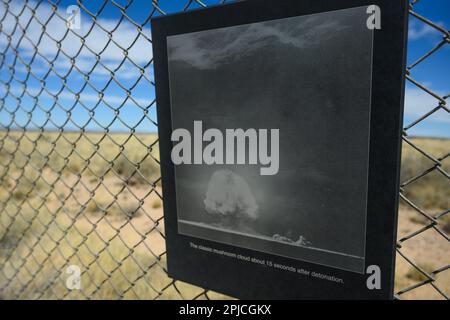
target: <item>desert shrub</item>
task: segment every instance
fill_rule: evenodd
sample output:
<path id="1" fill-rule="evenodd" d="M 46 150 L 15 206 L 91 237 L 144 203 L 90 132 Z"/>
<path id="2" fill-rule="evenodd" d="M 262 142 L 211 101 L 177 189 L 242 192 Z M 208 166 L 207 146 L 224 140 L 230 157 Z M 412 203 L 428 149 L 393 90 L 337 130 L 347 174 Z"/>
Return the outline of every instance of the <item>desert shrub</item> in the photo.
<path id="1" fill-rule="evenodd" d="M 152 183 L 155 179 L 155 178 L 159 176 L 160 172 L 160 168 L 157 162 L 150 156 L 148 156 L 148 157 L 141 161 L 139 169 L 140 174 L 141 174 L 146 178 L 144 179 L 151 181 Z M 138 181 L 143 182 L 144 178 L 138 178 Z"/>
<path id="2" fill-rule="evenodd" d="M 86 205 L 86 211 L 89 213 L 99 213 L 103 211 L 103 208 L 107 207 L 106 206 L 106 205 L 101 204 L 97 201 L 95 201 L 92 199 L 90 199 L 88 203 Z"/>
<path id="3" fill-rule="evenodd" d="M 6 250 L 8 250 L 16 246 L 17 243 L 23 234 L 24 230 L 30 225 L 16 213 L 15 215 L 10 215 L 4 214 L 0 215 L 0 251 L 0 256 L 7 254 Z"/>
<path id="4" fill-rule="evenodd" d="M 7 256 L 10 251 L 15 249 L 21 239 L 27 239 L 32 233 L 32 231 L 36 232 L 43 231 L 42 227 L 42 223 L 46 223 L 50 221 L 50 216 L 47 210 L 43 209 L 39 211 L 25 205 L 20 208 L 18 208 L 13 205 L 9 205 L 7 209 L 9 213 L 0 215 L 0 262 L 6 256 Z M 35 218 L 39 216 L 39 221 Z"/>
<path id="5" fill-rule="evenodd" d="M 157 163 L 150 155 L 145 158 L 127 157 L 121 153 L 114 161 L 113 169 L 121 178 L 130 184 L 144 184 L 151 183 L 159 173 L 159 167 Z"/>
<path id="6" fill-rule="evenodd" d="M 424 225 L 428 223 L 431 223 L 431 220 L 430 220 L 424 216 L 418 213 L 419 212 L 414 212 L 414 214 L 408 219 L 412 222 L 417 224 Z"/>
<path id="7" fill-rule="evenodd" d="M 49 159 L 46 165 L 46 167 L 51 169 L 51 170 L 55 172 L 59 172 L 63 170 L 65 165 L 64 159 L 58 154 L 55 152 L 54 152 L 49 155 Z"/>
<path id="8" fill-rule="evenodd" d="M 428 277 L 426 276 L 416 268 L 413 266 L 411 266 L 406 275 L 407 278 L 418 282 L 424 281 L 428 279 Z M 419 266 L 419 267 L 427 273 L 429 274 L 435 269 L 434 266 L 433 266 L 429 264 L 423 264 Z"/>
<path id="9" fill-rule="evenodd" d="M 13 199 L 17 200 L 18 201 L 22 200 L 22 199 L 26 198 L 27 195 L 24 193 L 22 189 L 16 189 L 18 190 L 14 190 L 12 194 L 13 195 Z"/>
<path id="10" fill-rule="evenodd" d="M 157 198 L 155 198 L 152 203 L 152 208 L 156 209 L 161 207 L 162 206 L 162 202 L 161 199 Z"/>
<path id="11" fill-rule="evenodd" d="M 48 186 L 42 179 L 41 175 L 41 171 L 39 171 L 29 165 L 23 168 L 19 168 L 13 172 L 8 180 L 7 189 L 11 193 L 14 200 L 18 201 L 35 196 L 40 191 Z"/>
<path id="12" fill-rule="evenodd" d="M 443 223 L 442 224 L 442 229 L 445 233 L 450 234 L 450 216 L 447 215 L 444 219 Z"/>
<path id="13" fill-rule="evenodd" d="M 426 209 L 444 210 L 450 208 L 450 182 L 446 177 L 436 170 L 434 170 L 410 184 L 404 188 L 404 194 L 407 198 L 420 207 Z M 403 147 L 401 167 L 401 182 L 404 182 L 414 177 L 428 169 L 434 166 L 433 162 L 415 150 L 404 142 Z M 450 149 L 450 139 L 428 139 L 414 138 L 412 141 L 422 149 L 438 158 L 448 153 Z M 450 159 L 448 158 L 442 161 L 442 169 L 448 172 L 450 171 Z"/>
<path id="14" fill-rule="evenodd" d="M 11 183 L 9 178 L 4 176 L 0 176 L 0 204 L 6 203 L 8 200 L 10 196 L 10 189 L 12 184 Z"/>
<path id="15" fill-rule="evenodd" d="M 415 204 L 422 208 L 443 210 L 450 207 L 450 181 L 437 172 L 432 172 L 418 180 L 404 189 L 404 195 Z"/>
<path id="16" fill-rule="evenodd" d="M 115 203 L 109 207 L 109 204 L 104 203 L 100 201 L 91 199 L 86 205 L 86 209 L 85 210 L 87 214 L 103 215 L 110 219 L 116 220 L 131 219 L 140 215 L 141 211 L 140 206 L 138 202 L 132 203 Z"/>
<path id="17" fill-rule="evenodd" d="M 0 149 L 0 162 L 2 165 L 0 167 L 4 167 L 4 164 L 8 163 L 10 160 L 12 156 L 3 149 Z"/>
<path id="18" fill-rule="evenodd" d="M 130 204 L 126 203 L 128 204 L 120 204 L 122 205 L 115 204 L 109 208 L 106 212 L 106 213 L 108 217 L 112 217 L 114 219 L 131 219 L 135 217 L 137 217 L 142 214 L 141 209 L 139 203 Z"/>
<path id="19" fill-rule="evenodd" d="M 67 169 L 68 170 L 75 174 L 80 173 L 83 167 L 83 163 L 82 161 L 78 161 L 73 158 L 71 158 L 68 163 L 66 167 Z"/>

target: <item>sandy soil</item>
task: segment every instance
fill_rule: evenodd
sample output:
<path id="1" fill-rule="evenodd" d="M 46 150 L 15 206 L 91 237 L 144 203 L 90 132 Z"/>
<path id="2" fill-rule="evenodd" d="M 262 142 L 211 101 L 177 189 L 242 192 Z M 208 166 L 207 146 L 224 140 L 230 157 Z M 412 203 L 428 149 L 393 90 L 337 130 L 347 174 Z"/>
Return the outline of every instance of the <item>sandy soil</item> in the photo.
<path id="1" fill-rule="evenodd" d="M 450 294 L 450 270 L 448 267 L 450 264 L 450 242 L 442 235 L 433 228 L 429 229 L 402 243 L 401 251 L 408 258 L 429 272 L 447 266 L 447 269 L 436 275 L 434 284 L 448 295 Z M 427 220 L 421 218 L 420 214 L 415 210 L 405 207 L 401 207 L 399 214 L 398 239 L 401 239 L 425 227 L 429 223 L 423 223 Z M 421 282 L 417 278 L 417 273 L 411 265 L 401 256 L 397 254 L 396 283 L 397 290 L 402 289 Z M 419 288 L 413 290 L 401 296 L 405 299 L 443 299 L 442 295 L 429 283 Z"/>

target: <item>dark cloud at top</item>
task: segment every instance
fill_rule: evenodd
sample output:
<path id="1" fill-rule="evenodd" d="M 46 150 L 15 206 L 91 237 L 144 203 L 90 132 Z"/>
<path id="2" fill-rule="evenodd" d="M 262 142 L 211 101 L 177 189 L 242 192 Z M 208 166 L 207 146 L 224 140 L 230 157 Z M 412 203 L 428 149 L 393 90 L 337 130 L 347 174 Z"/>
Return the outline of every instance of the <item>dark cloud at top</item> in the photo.
<path id="1" fill-rule="evenodd" d="M 264 22 L 256 24 L 251 24 L 174 36 L 168 37 L 168 49 L 170 61 L 182 61 L 201 69 L 215 68 L 221 63 L 229 63 L 243 56 L 247 56 L 269 45 L 288 45 L 299 49 L 313 46 L 318 43 L 334 37 L 336 33 L 346 30 L 349 26 L 341 16 L 337 18 L 329 13 L 329 19 L 316 15 L 309 16 L 299 21 L 295 17 Z"/>

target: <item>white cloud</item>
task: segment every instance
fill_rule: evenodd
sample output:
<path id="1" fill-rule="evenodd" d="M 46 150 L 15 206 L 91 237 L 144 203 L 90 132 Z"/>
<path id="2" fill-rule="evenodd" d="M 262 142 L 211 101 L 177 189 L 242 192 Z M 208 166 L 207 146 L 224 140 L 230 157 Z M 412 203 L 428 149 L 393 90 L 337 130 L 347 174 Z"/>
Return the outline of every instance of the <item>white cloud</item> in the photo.
<path id="1" fill-rule="evenodd" d="M 264 22 L 256 24 L 250 24 L 233 27 L 193 33 L 168 37 L 168 49 L 170 60 L 184 61 L 200 69 L 214 68 L 223 61 L 234 59 L 247 55 L 259 49 L 272 43 L 278 43 L 286 45 L 291 45 L 298 48 L 304 48 L 314 45 L 318 42 L 334 37 L 336 33 L 347 28 L 341 21 L 326 19 L 321 16 L 314 15 L 300 20 L 297 17 L 293 18 L 288 18 L 290 24 L 288 28 L 278 20 Z"/>
<path id="2" fill-rule="evenodd" d="M 98 94 L 93 93 L 81 92 L 79 96 L 79 100 L 84 104 L 86 104 L 89 106 L 95 104 L 101 100 L 103 101 L 112 107 L 115 108 L 119 107 L 124 102 L 126 98 L 126 94 L 122 95 L 114 95 L 108 94 L 101 98 Z M 57 95 L 54 93 L 45 91 L 45 90 L 41 92 L 41 90 L 37 88 L 26 88 L 26 96 L 37 96 L 39 93 L 39 98 L 48 99 L 54 100 L 53 95 Z M 151 104 L 155 100 L 151 98 L 135 98 L 134 96 L 132 101 L 130 98 L 126 101 L 126 104 L 133 104 L 137 103 L 140 107 L 145 107 Z M 76 96 L 71 91 L 64 90 L 57 94 L 59 100 L 63 100 L 76 101 Z M 17 96 L 21 95 L 24 90 L 18 87 L 14 87 L 9 90 L 12 94 Z"/>
<path id="3" fill-rule="evenodd" d="M 80 37 L 68 30 L 65 20 L 66 14 L 66 8 L 61 6 L 57 8 L 58 15 L 54 14 L 50 5 L 43 3 L 37 6 L 36 2 L 29 1 L 26 9 L 21 11 L 25 4 L 21 1 L 10 2 L 8 9 L 4 3 L 0 6 L 0 16 L 4 15 L 6 8 L 8 12 L 3 21 L 3 28 L 2 33 L 12 36 L 12 46 L 18 49 L 22 56 L 29 59 L 36 50 L 46 58 L 53 61 L 59 50 L 57 42 L 61 42 L 61 50 L 70 57 L 77 56 L 75 63 L 83 72 L 89 71 L 91 66 L 96 62 L 96 54 L 100 54 L 100 61 L 109 68 L 115 69 L 120 63 L 127 56 L 140 67 L 145 66 L 152 58 L 152 49 L 150 41 L 150 28 L 146 27 L 141 31 L 145 36 L 140 35 L 135 25 L 125 19 L 117 26 L 118 20 L 98 18 L 94 24 L 90 16 L 83 14 L 81 21 L 81 30 L 74 30 Z M 131 62 L 127 61 L 117 74 L 120 77 L 125 77 L 139 76 L 139 69 L 133 66 Z M 71 63 L 67 57 L 60 53 L 55 62 L 57 70 L 67 70 Z M 95 75 L 110 75 L 109 71 L 101 66 L 97 66 L 94 72 Z M 1 36 L 0 41 L 0 47 L 3 51 L 8 44 L 7 36 Z M 45 33 L 41 38 L 42 32 L 42 23 L 46 26 Z M 30 9 L 36 7 L 36 13 L 34 18 Z M 44 59 L 37 56 L 41 63 L 48 66 Z M 15 29 L 17 14 L 20 27 Z M 25 31 L 27 37 L 20 40 Z M 111 31 L 111 39 L 107 31 Z M 122 47 L 117 46 L 114 41 Z M 84 45 L 81 38 L 84 38 Z"/>
<path id="4" fill-rule="evenodd" d="M 436 37 L 440 35 L 441 33 L 436 29 L 427 24 L 417 20 L 411 20 L 409 24 L 408 39 L 411 40 L 418 40 L 430 36 Z M 441 23 L 437 23 L 437 24 L 442 26 L 445 24 Z"/>
<path id="5" fill-rule="evenodd" d="M 405 92 L 405 109 L 404 111 L 405 117 L 409 117 L 413 120 L 418 118 L 424 115 L 433 109 L 438 106 L 439 102 L 438 100 L 422 90 L 418 88 L 414 88 L 408 87 Z M 441 110 L 435 113 L 428 118 L 428 121 L 432 121 L 444 123 L 450 123 L 450 114 L 445 111 Z M 444 96 L 445 94 L 441 92 L 437 92 L 440 96 Z"/>

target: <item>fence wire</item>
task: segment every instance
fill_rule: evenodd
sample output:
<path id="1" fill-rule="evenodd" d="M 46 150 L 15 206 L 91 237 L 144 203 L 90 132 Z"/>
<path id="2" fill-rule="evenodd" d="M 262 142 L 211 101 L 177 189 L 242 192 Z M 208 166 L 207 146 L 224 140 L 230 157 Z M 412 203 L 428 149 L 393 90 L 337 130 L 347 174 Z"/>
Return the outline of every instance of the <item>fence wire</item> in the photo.
<path id="1" fill-rule="evenodd" d="M 200 1 L 154 1 L 150 2 L 109 0 L 96 2 L 78 1 L 81 21 L 71 20 L 75 27 L 67 28 L 68 7 L 72 3 L 32 0 L 2 2 L 0 12 L 0 299 L 221 299 L 223 295 L 167 278 L 157 135 L 149 132 L 157 130 L 154 97 L 154 84 L 149 23 L 152 17 L 207 6 Z M 414 71 L 424 65 L 449 44 L 449 31 L 415 11 L 419 1 L 411 1 L 410 18 L 440 33 L 443 40 L 406 68 L 406 78 L 409 83 L 433 98 L 436 104 L 404 128 L 404 160 L 426 164 L 418 169 L 414 165 L 402 179 L 396 282 L 396 297 L 401 298 L 448 298 L 449 286 L 448 262 L 449 228 L 448 209 L 437 209 L 424 204 L 414 191 L 414 186 L 420 184 L 433 196 L 441 192 L 445 197 L 449 189 L 448 156 L 448 141 L 442 141 L 442 146 L 431 148 L 408 134 L 438 112 L 450 113 L 446 102 L 449 96 L 434 92 L 427 83 L 415 80 Z M 405 160 L 405 147 L 416 156 Z M 420 5 L 433 6 L 433 2 L 422 0 Z M 442 181 L 428 178 L 436 173 Z M 226 1 L 208 1 L 209 5 Z"/>

